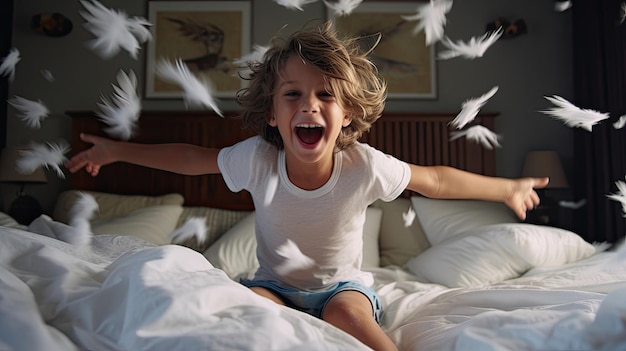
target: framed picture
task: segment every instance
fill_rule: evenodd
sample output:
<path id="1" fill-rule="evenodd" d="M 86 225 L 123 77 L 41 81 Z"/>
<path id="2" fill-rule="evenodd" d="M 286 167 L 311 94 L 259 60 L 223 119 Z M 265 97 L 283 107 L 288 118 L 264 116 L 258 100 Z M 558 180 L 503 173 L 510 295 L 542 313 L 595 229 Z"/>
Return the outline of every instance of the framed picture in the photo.
<path id="1" fill-rule="evenodd" d="M 336 16 L 329 10 L 327 16 L 333 20 L 335 27 L 340 35 L 346 35 L 364 37 L 362 41 L 364 46 L 373 45 L 376 32 L 382 34 L 381 40 L 372 53 L 370 58 L 377 66 L 381 75 L 388 82 L 388 98 L 413 98 L 432 99 L 437 98 L 435 54 L 435 49 L 433 45 L 427 47 L 424 32 L 414 33 L 414 29 L 418 22 L 405 20 L 402 16 L 417 14 L 417 4 L 413 2 L 363 1 L 350 15 Z"/>
<path id="2" fill-rule="evenodd" d="M 151 30 L 153 37 L 148 43 L 146 59 L 146 84 L 145 93 L 147 98 L 182 98 L 182 90 L 180 86 L 165 81 L 159 78 L 155 71 L 156 66 L 163 58 L 173 62 L 178 59 L 182 60 L 193 74 L 201 79 L 209 80 L 215 90 L 215 97 L 235 97 L 236 91 L 245 86 L 246 82 L 237 76 L 237 67 L 232 62 L 248 53 L 250 49 L 251 21 L 250 1 L 150 1 L 148 5 L 148 19 L 152 25 Z"/>

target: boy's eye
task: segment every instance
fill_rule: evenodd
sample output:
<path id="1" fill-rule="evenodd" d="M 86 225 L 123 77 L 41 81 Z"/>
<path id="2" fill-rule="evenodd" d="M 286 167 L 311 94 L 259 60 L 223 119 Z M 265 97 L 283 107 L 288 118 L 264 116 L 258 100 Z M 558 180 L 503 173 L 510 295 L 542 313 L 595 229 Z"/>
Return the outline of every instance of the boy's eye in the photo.
<path id="1" fill-rule="evenodd" d="M 296 91 L 287 91 L 285 94 L 285 96 L 297 96 L 300 94 Z"/>

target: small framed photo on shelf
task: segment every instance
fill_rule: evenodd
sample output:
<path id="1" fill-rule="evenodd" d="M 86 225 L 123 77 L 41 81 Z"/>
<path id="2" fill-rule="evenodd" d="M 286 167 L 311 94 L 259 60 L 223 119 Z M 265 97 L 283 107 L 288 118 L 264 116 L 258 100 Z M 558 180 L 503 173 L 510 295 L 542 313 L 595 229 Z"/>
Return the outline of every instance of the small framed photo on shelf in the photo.
<path id="1" fill-rule="evenodd" d="M 152 24 L 151 31 L 153 38 L 148 42 L 146 58 L 146 98 L 182 98 L 183 94 L 181 87 L 160 79 L 155 71 L 156 64 L 163 59 L 173 61 L 180 59 L 197 78 L 209 81 L 215 90 L 215 97 L 235 97 L 236 91 L 244 87 L 246 82 L 237 75 L 238 67 L 232 62 L 248 53 L 250 49 L 251 23 L 251 8 L 250 1 L 149 1 L 148 6 L 148 19 Z"/>
<path id="2" fill-rule="evenodd" d="M 388 98 L 408 98 L 433 99 L 437 97 L 435 49 L 433 45 L 427 46 L 424 31 L 414 32 L 417 22 L 404 19 L 403 16 L 415 15 L 417 8 L 415 2 L 369 1 L 364 1 L 348 15 L 335 16 L 332 10 L 328 9 L 327 17 L 332 20 L 339 33 L 354 36 L 365 37 L 362 42 L 366 49 L 375 43 L 376 33 L 382 34 L 380 41 L 372 53 L 370 57 L 388 84 Z"/>

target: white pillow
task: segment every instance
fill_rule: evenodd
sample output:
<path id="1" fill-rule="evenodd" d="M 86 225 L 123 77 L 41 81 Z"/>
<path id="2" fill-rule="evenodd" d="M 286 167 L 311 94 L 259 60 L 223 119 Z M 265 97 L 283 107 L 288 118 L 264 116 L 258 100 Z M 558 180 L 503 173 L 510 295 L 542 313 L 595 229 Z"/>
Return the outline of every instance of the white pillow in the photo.
<path id="1" fill-rule="evenodd" d="M 411 197 L 411 202 L 421 225 L 431 245 L 435 245 L 453 236 L 471 229 L 490 224 L 509 223 L 518 223 L 520 220 L 511 209 L 503 203 L 477 200 L 465 200 L 433 199 L 420 196 Z"/>
<path id="2" fill-rule="evenodd" d="M 406 268 L 423 281 L 440 284 L 450 287 L 461 287 L 490 284 L 518 277 L 530 269 L 536 267 L 555 266 L 575 262 L 595 254 L 595 247 L 574 233 L 559 228 L 522 223 L 489 225 L 473 229 L 448 239 L 430 248 L 407 262 Z"/>
<path id="3" fill-rule="evenodd" d="M 176 227 L 179 217 L 184 209 L 179 205 L 161 205 L 141 208 L 135 210 L 124 216 L 113 218 L 108 220 L 96 221 L 91 224 L 93 234 L 105 234 L 133 236 L 153 243 L 157 245 L 165 245 L 171 243 L 169 235 Z"/>
<path id="4" fill-rule="evenodd" d="M 221 269 L 230 277 L 235 280 L 242 278 L 246 278 L 251 279 L 259 266 L 256 256 L 256 250 L 257 246 L 254 232 L 255 228 L 254 222 L 255 218 L 254 213 L 251 213 L 231 228 L 204 252 L 204 256 L 209 260 L 214 267 Z M 379 261 L 379 249 L 378 240 L 383 211 L 378 208 L 368 207 L 363 232 L 363 267 L 378 267 Z"/>
<path id="5" fill-rule="evenodd" d="M 3 212 L 0 212 L 0 226 L 22 229 L 26 229 L 28 227 L 25 225 L 19 224 L 17 221 L 7 214 Z"/>

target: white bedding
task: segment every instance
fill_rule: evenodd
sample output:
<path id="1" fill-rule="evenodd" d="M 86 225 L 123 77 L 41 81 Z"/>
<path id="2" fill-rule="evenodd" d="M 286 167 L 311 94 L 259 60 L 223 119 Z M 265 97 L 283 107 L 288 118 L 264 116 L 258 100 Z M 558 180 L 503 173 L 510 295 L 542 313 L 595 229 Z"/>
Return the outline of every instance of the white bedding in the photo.
<path id="1" fill-rule="evenodd" d="M 216 269 L 200 254 L 188 248 L 173 245 L 157 246 L 129 236 L 95 235 L 89 248 L 77 249 L 62 241 L 22 230 L 0 226 L 0 349 L 15 350 L 350 350 L 368 349 L 353 338 L 320 320 L 267 301 L 231 280 L 220 270 Z M 535 268 L 518 278 L 488 285 L 452 288 L 437 284 L 419 282 L 414 275 L 399 267 L 371 268 L 376 280 L 375 287 L 382 299 L 385 309 L 382 326 L 402 350 L 626 350 L 626 259 L 619 260 L 616 253 L 605 252 L 572 264 L 550 268 Z"/>

